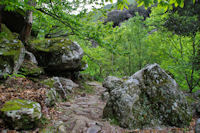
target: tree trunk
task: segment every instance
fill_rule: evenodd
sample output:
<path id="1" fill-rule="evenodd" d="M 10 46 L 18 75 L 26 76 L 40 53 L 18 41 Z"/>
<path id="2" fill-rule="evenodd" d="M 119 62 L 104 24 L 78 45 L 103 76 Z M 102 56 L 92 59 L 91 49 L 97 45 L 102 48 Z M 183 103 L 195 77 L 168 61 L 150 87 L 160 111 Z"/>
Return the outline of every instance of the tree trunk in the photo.
<path id="1" fill-rule="evenodd" d="M 1 11 L 2 13 L 3 8 L 4 7 L 0 6 L 0 34 L 2 31 L 2 26 L 1 28 L 2 20 L 2 16 Z"/>
<path id="2" fill-rule="evenodd" d="M 0 12 L 0 34 L 2 31 L 1 25 L 2 23 L 2 17 Z"/>
<path id="3" fill-rule="evenodd" d="M 32 11 L 27 11 L 26 15 L 26 19 L 25 24 L 20 35 L 20 38 L 22 42 L 26 44 L 31 32 L 32 26 Z"/>
<path id="4" fill-rule="evenodd" d="M 31 33 L 32 26 L 33 20 L 32 13 L 34 13 L 30 10 L 27 10 L 26 13 L 25 24 L 21 32 L 20 37 L 21 41 L 25 44 L 27 44 L 27 41 Z M 35 0 L 29 0 L 28 5 L 33 6 L 35 5 L 33 1 Z"/>

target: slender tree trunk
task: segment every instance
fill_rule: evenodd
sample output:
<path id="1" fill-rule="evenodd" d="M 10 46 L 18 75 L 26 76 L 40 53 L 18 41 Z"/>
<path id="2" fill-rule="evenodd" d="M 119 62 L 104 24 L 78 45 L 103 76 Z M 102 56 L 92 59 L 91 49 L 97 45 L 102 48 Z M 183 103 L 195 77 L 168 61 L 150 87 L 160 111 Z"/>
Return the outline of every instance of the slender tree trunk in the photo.
<path id="1" fill-rule="evenodd" d="M 111 61 L 112 59 L 112 69 L 111 67 L 112 71 L 112 74 L 114 74 L 114 54 L 112 53 L 111 59 L 112 57 Z"/>
<path id="2" fill-rule="evenodd" d="M 0 34 L 2 31 L 2 26 L 1 28 L 2 20 L 2 16 L 0 12 Z"/>
<path id="3" fill-rule="evenodd" d="M 140 39 L 139 40 L 139 70 L 142 69 L 142 45 Z"/>
<path id="4" fill-rule="evenodd" d="M 32 27 L 32 11 L 27 11 L 26 15 L 26 19 L 25 24 L 23 28 L 21 33 L 20 38 L 22 41 L 22 42 L 27 43 L 27 41 L 30 35 Z"/>
<path id="5" fill-rule="evenodd" d="M 1 11 L 2 13 L 3 8 L 4 7 L 0 6 L 0 34 L 2 31 L 2 26 L 1 28 L 2 20 L 2 16 Z"/>
<path id="6" fill-rule="evenodd" d="M 131 54 L 132 48 L 132 44 L 130 42 L 129 49 L 129 76 L 131 76 L 132 72 L 132 67 Z"/>
<path id="7" fill-rule="evenodd" d="M 32 13 L 34 13 L 30 10 L 27 10 L 26 13 L 25 24 L 21 32 L 20 37 L 21 41 L 25 44 L 26 44 L 29 37 L 31 33 L 32 26 L 33 20 Z M 34 0 L 29 0 L 28 4 L 31 6 L 34 6 L 35 5 Z"/>
<path id="8" fill-rule="evenodd" d="M 99 69 L 99 77 L 103 76 L 102 75 L 102 66 L 100 64 Z"/>

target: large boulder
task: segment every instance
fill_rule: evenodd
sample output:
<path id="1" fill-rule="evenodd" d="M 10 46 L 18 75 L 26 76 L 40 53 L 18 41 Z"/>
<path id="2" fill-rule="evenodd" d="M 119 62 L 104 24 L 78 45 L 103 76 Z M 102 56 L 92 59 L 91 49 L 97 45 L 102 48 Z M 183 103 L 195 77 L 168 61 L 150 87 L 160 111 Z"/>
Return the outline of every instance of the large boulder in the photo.
<path id="1" fill-rule="evenodd" d="M 15 129 L 18 130 L 26 130 L 35 128 L 39 122 L 40 119 L 42 114 L 41 113 L 41 108 L 40 104 L 32 101 L 30 101 L 19 99 L 15 99 L 17 100 L 13 100 L 6 102 L 0 110 L 1 115 L 0 115 L 5 123 L 8 127 L 9 128 Z"/>
<path id="2" fill-rule="evenodd" d="M 32 51 L 34 55 L 35 55 L 38 62 L 38 65 L 43 67 L 47 73 L 52 74 L 60 75 L 64 76 L 68 73 L 76 72 L 82 70 L 85 64 L 82 62 L 83 52 L 82 48 L 75 42 L 73 42 L 70 40 L 63 38 L 57 38 L 53 39 L 35 40 L 34 39 L 31 43 L 31 45 L 33 49 Z"/>
<path id="3" fill-rule="evenodd" d="M 3 37 L 0 36 L 0 78 L 4 77 L 3 76 L 3 75 L 10 74 L 13 72 L 17 72 L 19 68 L 23 61 L 23 58 L 25 53 L 25 49 L 22 43 L 17 37 L 16 35 L 12 35 L 12 34 L 7 28 L 5 25 L 2 25 L 2 30 L 4 34 L 5 32 L 5 36 Z"/>
<path id="4" fill-rule="evenodd" d="M 175 80 L 170 77 L 158 64 L 149 65 L 137 72 L 126 80 L 121 87 L 116 86 L 116 88 L 111 91 L 109 99 L 104 109 L 103 114 L 104 118 L 109 118 L 117 120 L 120 126 L 127 128 L 141 128 L 167 126 L 172 126 L 183 127 L 188 125 L 191 120 L 191 112 L 187 102 L 185 96 L 182 92 L 178 90 L 178 86 Z"/>

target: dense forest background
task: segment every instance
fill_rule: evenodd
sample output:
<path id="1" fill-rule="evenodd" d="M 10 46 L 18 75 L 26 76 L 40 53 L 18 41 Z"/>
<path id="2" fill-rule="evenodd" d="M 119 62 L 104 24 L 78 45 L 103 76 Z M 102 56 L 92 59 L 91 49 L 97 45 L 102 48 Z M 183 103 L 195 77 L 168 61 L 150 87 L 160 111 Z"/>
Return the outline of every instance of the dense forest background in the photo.
<path id="1" fill-rule="evenodd" d="M 200 51 L 200 45 L 199 22 L 200 18 L 199 14 L 200 8 L 200 2 L 193 0 L 171 0 L 167 2 L 160 0 L 156 1 L 150 0 L 149 1 L 145 0 L 131 1 L 123 0 L 116 3 L 104 6 L 104 1 L 76 1 L 38 0 L 37 1 L 29 0 L 19 1 L 11 0 L 0 1 L 0 5 L 4 5 L 7 12 L 18 12 L 25 16 L 27 21 L 32 19 L 30 30 L 32 27 L 31 39 L 37 39 L 41 40 L 47 38 L 66 37 L 79 43 L 85 52 L 84 61 L 88 64 L 88 68 L 84 71 L 81 72 L 84 77 L 91 77 L 96 80 L 102 81 L 106 76 L 111 75 L 120 77 L 129 76 L 133 74 L 148 64 L 155 63 L 155 62 L 159 64 L 176 80 L 183 90 L 188 90 L 191 92 L 200 89 L 200 61 L 199 57 Z M 25 31 L 21 35 L 21 39 L 25 45 L 28 45 L 28 40 L 26 35 L 31 34 Z M 103 8 L 93 8 L 88 11 L 84 6 L 88 4 L 93 4 L 101 6 Z M 0 35 L 2 37 L 8 36 L 3 32 Z M 117 18 L 108 18 L 114 16 L 117 14 Z M 118 9 L 118 11 L 112 13 L 111 11 Z M 108 12 L 111 12 L 110 17 Z"/>

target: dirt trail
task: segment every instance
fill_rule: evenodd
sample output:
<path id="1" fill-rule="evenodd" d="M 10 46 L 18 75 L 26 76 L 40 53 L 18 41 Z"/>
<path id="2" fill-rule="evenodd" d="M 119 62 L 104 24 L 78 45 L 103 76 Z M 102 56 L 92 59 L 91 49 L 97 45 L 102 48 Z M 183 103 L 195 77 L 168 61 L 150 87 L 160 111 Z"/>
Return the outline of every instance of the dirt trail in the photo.
<path id="1" fill-rule="evenodd" d="M 112 125 L 107 121 L 102 119 L 103 109 L 106 104 L 106 101 L 102 101 L 102 100 L 101 96 L 105 89 L 106 88 L 103 88 L 101 84 L 97 82 L 88 82 L 87 84 L 91 86 L 96 90 L 93 94 L 84 94 L 76 95 L 70 102 L 60 103 L 57 107 L 58 112 L 57 115 L 57 119 L 53 121 L 54 125 L 54 129 L 51 128 L 51 127 L 47 130 L 55 131 L 61 133 L 125 133 L 129 132 L 134 133 L 170 133 L 168 132 L 175 133 L 194 133 L 193 128 L 188 130 L 184 129 L 174 128 L 167 129 L 163 129 L 157 130 L 159 129 L 141 130 L 127 130 L 123 129 L 118 126 Z"/>

